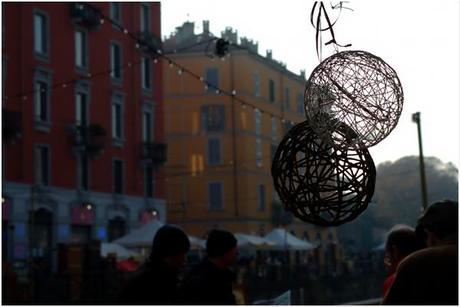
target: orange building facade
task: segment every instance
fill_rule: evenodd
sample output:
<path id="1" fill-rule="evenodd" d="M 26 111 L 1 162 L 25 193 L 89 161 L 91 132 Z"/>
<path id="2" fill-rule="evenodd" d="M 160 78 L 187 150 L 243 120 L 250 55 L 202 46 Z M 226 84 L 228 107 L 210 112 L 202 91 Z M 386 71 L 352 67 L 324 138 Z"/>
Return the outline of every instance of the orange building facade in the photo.
<path id="1" fill-rule="evenodd" d="M 217 228 L 257 235 L 264 235 L 280 224 L 279 200 L 274 189 L 271 173 L 272 158 L 280 141 L 291 126 L 304 120 L 303 97 L 306 80 L 304 72 L 298 75 L 286 69 L 285 65 L 273 59 L 270 50 L 265 57 L 258 54 L 257 44 L 243 37 L 238 44 L 231 44 L 227 55 L 220 58 L 209 52 L 216 46 L 209 32 L 209 23 L 203 21 L 203 33 L 194 35 L 194 23 L 186 22 L 164 42 L 164 49 L 178 65 L 164 63 L 165 132 L 168 145 L 168 157 L 166 167 L 166 202 L 168 222 L 180 225 L 189 234 L 204 238 L 209 230 Z M 314 226 L 295 219 L 285 227 L 298 237 L 315 243 L 332 242 L 337 245 L 336 230 Z M 237 33 L 228 28 L 222 33 L 222 37 L 234 43 L 238 41 Z M 197 78 L 183 71 L 182 67 L 201 77 Z M 319 261 L 324 262 L 324 251 L 320 251 Z M 227 93 L 218 92 L 212 85 Z"/>

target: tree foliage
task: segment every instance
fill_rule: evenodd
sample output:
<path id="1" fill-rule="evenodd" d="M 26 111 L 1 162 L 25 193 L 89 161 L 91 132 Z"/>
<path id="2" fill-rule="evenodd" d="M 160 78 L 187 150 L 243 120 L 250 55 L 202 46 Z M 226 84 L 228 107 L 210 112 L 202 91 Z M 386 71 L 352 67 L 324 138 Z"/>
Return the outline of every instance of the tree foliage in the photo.
<path id="1" fill-rule="evenodd" d="M 395 224 L 402 223 L 415 226 L 417 219 L 421 213 L 422 204 L 419 161 L 418 156 L 407 156 L 393 162 L 385 162 L 378 165 L 376 187 L 373 200 L 377 205 L 371 208 L 376 225 L 375 226 L 388 229 Z M 458 170 L 453 163 L 444 163 L 439 159 L 435 157 L 425 157 L 425 169 L 428 205 L 436 201 L 447 199 L 458 200 Z"/>

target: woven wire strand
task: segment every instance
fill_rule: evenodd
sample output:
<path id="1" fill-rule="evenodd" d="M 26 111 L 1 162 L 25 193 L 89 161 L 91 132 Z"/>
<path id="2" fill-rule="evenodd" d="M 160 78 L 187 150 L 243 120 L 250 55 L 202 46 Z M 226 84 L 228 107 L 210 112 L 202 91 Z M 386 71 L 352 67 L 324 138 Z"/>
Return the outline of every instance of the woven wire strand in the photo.
<path id="1" fill-rule="evenodd" d="M 334 134 L 331 138 L 338 148 L 358 145 L 367 148 L 375 145 L 384 139 L 396 126 L 402 111 L 403 103 L 403 89 L 396 72 L 380 58 L 370 53 L 363 51 L 345 51 L 334 54 L 323 61 L 314 69 L 307 82 L 304 98 L 305 115 L 318 135 L 333 134 L 337 127 L 330 125 L 329 119 L 336 119 L 336 123 L 344 123 L 356 132 L 356 138 L 346 140 Z"/>
<path id="2" fill-rule="evenodd" d="M 278 147 L 273 161 L 271 170 L 275 188 L 286 210 L 290 211 L 298 218 L 303 221 L 322 226 L 337 226 L 354 219 L 366 209 L 373 196 L 376 178 L 376 172 L 374 162 L 368 150 L 357 144 L 346 149 L 338 149 L 334 144 L 331 137 L 318 137 L 307 120 L 294 126 L 283 139 Z M 343 140 L 356 135 L 346 124 L 330 121 L 336 128 L 335 134 L 340 135 Z"/>

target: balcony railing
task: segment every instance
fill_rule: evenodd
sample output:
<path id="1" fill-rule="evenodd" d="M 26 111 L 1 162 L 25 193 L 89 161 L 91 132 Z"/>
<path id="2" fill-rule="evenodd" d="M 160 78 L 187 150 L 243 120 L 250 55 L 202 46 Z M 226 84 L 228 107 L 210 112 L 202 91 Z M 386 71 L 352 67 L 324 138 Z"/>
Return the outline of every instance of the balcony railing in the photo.
<path id="1" fill-rule="evenodd" d="M 82 125 L 73 123 L 69 125 L 69 130 L 73 137 L 74 151 L 86 153 L 90 157 L 96 157 L 105 148 L 105 143 L 106 131 L 103 126 L 94 123 L 87 125 Z"/>
<path id="2" fill-rule="evenodd" d="M 140 47 L 144 50 L 146 51 L 155 50 L 161 49 L 161 39 L 156 35 L 152 32 L 148 31 L 142 31 L 138 33 L 138 38 L 140 42 Z"/>
<path id="3" fill-rule="evenodd" d="M 143 142 L 141 146 L 141 158 L 143 161 L 153 165 L 154 166 L 158 166 L 162 165 L 166 162 L 167 158 L 167 145 L 162 143 L 152 142 Z"/>
<path id="4" fill-rule="evenodd" d="M 77 23 L 81 25 L 90 29 L 96 29 L 100 24 L 101 20 L 101 16 L 99 12 L 95 9 L 83 3 L 79 2 L 70 3 L 70 17 Z"/>

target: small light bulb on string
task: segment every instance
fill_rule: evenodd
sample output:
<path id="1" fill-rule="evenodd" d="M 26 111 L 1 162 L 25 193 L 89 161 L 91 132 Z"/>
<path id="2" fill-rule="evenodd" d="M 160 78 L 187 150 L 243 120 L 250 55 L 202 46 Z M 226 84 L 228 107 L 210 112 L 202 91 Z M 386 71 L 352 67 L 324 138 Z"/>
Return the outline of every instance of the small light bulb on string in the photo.
<path id="1" fill-rule="evenodd" d="M 128 34 L 128 30 L 125 28 L 124 30 L 123 28 L 123 33 L 126 34 Z"/>
<path id="2" fill-rule="evenodd" d="M 64 83 L 63 85 L 62 83 L 62 88 L 66 88 L 67 86 L 68 85 Z"/>
<path id="3" fill-rule="evenodd" d="M 159 54 L 162 54 L 162 52 L 159 48 L 156 52 Z"/>
<path id="4" fill-rule="evenodd" d="M 179 69 L 178 71 L 178 75 L 182 75 L 182 71 L 183 73 L 182 69 Z"/>
<path id="5" fill-rule="evenodd" d="M 157 58 L 154 58 L 153 63 L 156 64 L 157 64 L 158 61 Z"/>
<path id="6" fill-rule="evenodd" d="M 202 83 L 204 80 L 204 78 L 200 76 L 199 79 Z"/>
<path id="7" fill-rule="evenodd" d="M 245 109 L 246 109 L 246 104 L 242 103 L 242 108 Z"/>
<path id="8" fill-rule="evenodd" d="M 105 20 L 102 18 L 101 17 L 100 23 L 101 25 L 104 24 Z"/>
<path id="9" fill-rule="evenodd" d="M 222 62 L 225 61 L 225 57 L 222 57 L 220 58 Z"/>
<path id="10" fill-rule="evenodd" d="M 220 90 L 218 89 L 216 89 L 215 92 L 216 94 L 220 94 Z"/>
<path id="11" fill-rule="evenodd" d="M 231 95 L 234 96 L 236 95 L 236 90 L 232 90 Z"/>
<path id="12" fill-rule="evenodd" d="M 140 44 L 138 43 L 136 43 L 135 46 L 136 49 L 139 49 L 140 48 Z"/>
<path id="13" fill-rule="evenodd" d="M 205 85 L 204 88 L 206 92 L 208 89 L 208 85 Z"/>
<path id="14" fill-rule="evenodd" d="M 169 67 L 172 68 L 174 66 L 172 62 L 173 61 L 169 61 Z"/>

